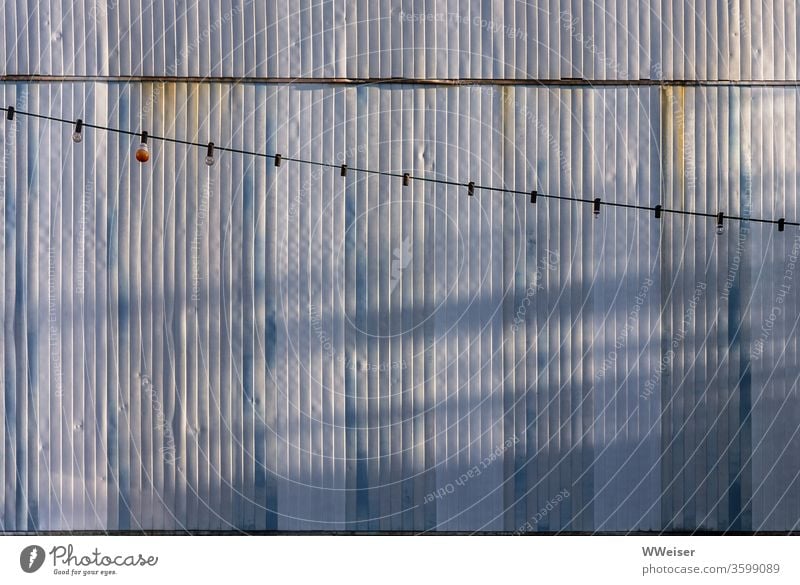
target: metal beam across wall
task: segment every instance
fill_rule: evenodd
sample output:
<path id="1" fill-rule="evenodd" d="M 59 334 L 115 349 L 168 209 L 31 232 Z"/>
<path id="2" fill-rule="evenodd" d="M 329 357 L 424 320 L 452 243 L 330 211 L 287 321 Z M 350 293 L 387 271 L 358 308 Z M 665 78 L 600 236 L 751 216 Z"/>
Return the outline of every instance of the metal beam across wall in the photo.
<path id="1" fill-rule="evenodd" d="M 1 75 L 0 82 L 48 83 L 53 82 L 177 83 L 210 84 L 301 85 L 361 86 L 366 85 L 386 85 L 448 87 L 470 86 L 580 88 L 682 87 L 732 87 L 755 88 L 800 88 L 800 80 L 703 80 L 681 79 L 638 79 L 622 80 L 563 78 L 557 79 L 473 78 L 439 79 L 407 77 L 347 78 L 313 77 L 288 78 L 276 77 L 262 77 L 168 76 L 137 76 L 23 75 Z"/>

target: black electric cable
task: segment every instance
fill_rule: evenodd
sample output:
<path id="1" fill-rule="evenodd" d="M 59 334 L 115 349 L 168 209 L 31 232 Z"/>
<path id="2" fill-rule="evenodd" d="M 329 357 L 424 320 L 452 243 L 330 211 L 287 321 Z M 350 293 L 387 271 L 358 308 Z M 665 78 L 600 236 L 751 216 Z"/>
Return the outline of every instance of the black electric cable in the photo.
<path id="1" fill-rule="evenodd" d="M 584 198 L 543 193 L 537 190 L 527 191 L 498 187 L 480 185 L 471 180 L 465 182 L 426 176 L 415 176 L 408 173 L 393 172 L 354 167 L 343 164 L 337 164 L 246 150 L 233 147 L 219 146 L 208 142 L 204 143 L 169 137 L 150 134 L 145 134 L 150 141 L 159 141 L 206 149 L 210 153 L 212 147 L 214 152 L 226 152 L 270 159 L 274 160 L 276 168 L 280 166 L 283 161 L 334 169 L 339 168 L 341 177 L 346 177 L 348 172 L 361 173 L 402 179 L 404 187 L 408 185 L 412 180 L 450 186 L 467 187 L 468 195 L 473 195 L 477 190 L 530 197 L 531 203 L 535 204 L 538 197 L 593 205 L 594 214 L 599 214 L 599 198 Z M 661 205 L 649 206 L 603 200 L 601 206 L 652 211 L 657 219 L 666 214 L 711 218 L 717 218 L 718 227 L 720 216 L 733 220 L 775 224 L 782 233 L 786 226 L 800 226 L 800 222 L 789 221 L 784 218 L 774 219 L 746 217 L 729 215 L 722 212 L 713 213 L 666 208 Z M 73 126 L 78 121 L 32 112 L 22 111 L 9 106 L 0 107 L 0 111 L 7 112 L 6 119 L 13 121 L 15 115 L 26 116 Z M 144 132 L 110 127 L 87 122 L 81 119 L 82 128 L 90 128 L 130 136 L 141 136 Z"/>

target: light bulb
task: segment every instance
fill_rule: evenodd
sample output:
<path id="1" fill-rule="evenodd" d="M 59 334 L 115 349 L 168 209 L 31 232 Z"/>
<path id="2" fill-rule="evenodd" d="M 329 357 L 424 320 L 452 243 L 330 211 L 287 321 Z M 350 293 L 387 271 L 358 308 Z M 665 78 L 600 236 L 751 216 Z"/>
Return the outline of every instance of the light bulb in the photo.
<path id="1" fill-rule="evenodd" d="M 136 160 L 140 162 L 140 163 L 144 163 L 148 161 L 150 157 L 149 149 L 147 145 L 147 140 L 148 136 L 147 132 L 141 132 L 141 142 L 138 147 L 135 154 Z"/>
<path id="2" fill-rule="evenodd" d="M 213 166 L 215 162 L 214 153 L 214 143 L 210 142 L 208 145 L 207 154 L 205 161 L 206 165 Z"/>
<path id="3" fill-rule="evenodd" d="M 724 234 L 725 228 L 723 224 L 718 224 L 716 227 L 716 232 L 719 236 L 720 235 Z"/>
<path id="4" fill-rule="evenodd" d="M 144 163 L 148 161 L 150 157 L 149 149 L 146 143 L 142 142 L 137 149 L 135 155 L 138 162 Z"/>
<path id="5" fill-rule="evenodd" d="M 75 124 L 74 131 L 72 137 L 73 142 L 78 143 L 82 142 L 82 120 L 78 119 Z"/>
<path id="6" fill-rule="evenodd" d="M 601 198 L 595 198 L 593 204 L 593 217 L 594 219 L 598 219 L 600 215 Z"/>

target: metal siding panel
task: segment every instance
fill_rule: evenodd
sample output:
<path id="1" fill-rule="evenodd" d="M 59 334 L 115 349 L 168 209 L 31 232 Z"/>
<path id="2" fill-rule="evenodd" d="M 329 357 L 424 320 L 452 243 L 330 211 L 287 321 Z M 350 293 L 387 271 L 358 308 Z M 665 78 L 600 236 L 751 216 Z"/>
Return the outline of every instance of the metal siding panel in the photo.
<path id="1" fill-rule="evenodd" d="M 2 524 L 4 529 L 96 528 L 514 530 L 532 519 L 565 487 L 572 494 L 532 530 L 790 529 L 797 524 L 796 428 L 796 319 L 781 320 L 766 334 L 762 355 L 753 356 L 796 243 L 770 226 L 754 226 L 739 250 L 740 225 L 727 220 L 725 236 L 714 235 L 712 222 L 605 208 L 595 221 L 586 207 L 542 199 L 537 203 L 434 185 L 337 172 L 223 153 L 209 170 L 199 149 L 155 142 L 147 167 L 129 161 L 137 138 L 88 131 L 82 145 L 63 144 L 68 128 L 22 117 L 3 127 L 3 391 Z M 420 173 L 526 189 L 534 183 L 546 194 L 594 193 L 606 200 L 743 214 L 752 198 L 752 216 L 795 216 L 795 146 L 788 138 L 798 121 L 795 89 L 685 88 L 347 88 L 77 82 L 72 85 L 3 83 L 4 102 L 44 113 L 83 114 L 100 123 L 312 159 L 341 156 L 353 166 Z M 517 49 L 503 35 L 467 25 L 470 39 L 511 56 Z M 531 298 L 523 327 L 514 328 L 516 315 L 553 248 L 560 257 Z M 636 60 L 617 31 L 602 40 L 616 59 Z M 411 255 L 393 289 L 394 259 L 408 237 Z M 646 276 L 654 281 L 630 330 L 631 308 Z M 302 63 L 318 61 L 314 44 L 299 49 Z M 488 458 L 492 461 L 475 479 L 457 481 Z M 196 270 L 201 284 L 197 310 L 190 300 Z M 704 284 L 695 313 L 685 321 L 699 282 Z M 85 268 L 84 294 L 76 294 L 81 257 Z M 677 338 L 675 358 L 655 377 Z M 797 302 L 791 293 L 782 305 L 793 316 Z M 66 392 L 62 399 L 50 393 L 61 378 Z M 598 379 L 611 350 L 617 353 L 610 369 Z M 50 339 L 51 317 L 56 323 L 58 350 Z M 173 439 L 177 461 L 165 461 Z M 698 30 L 687 15 L 685 34 Z M 332 341 L 328 355 L 319 331 Z M 736 266 L 728 295 L 725 281 Z"/>
<path id="2" fill-rule="evenodd" d="M 287 524 L 286 511 L 290 491 L 288 454 L 289 450 L 288 433 L 289 385 L 289 357 L 290 345 L 285 320 L 288 303 L 287 285 L 288 263 L 288 242 L 289 199 L 288 170 L 278 172 L 279 177 L 283 174 L 283 180 L 276 179 L 274 184 L 276 205 L 275 272 L 276 321 L 284 316 L 283 322 L 276 323 L 276 378 L 275 382 L 276 394 L 276 420 L 275 431 L 277 475 L 278 483 L 276 497 L 276 517 L 278 529 L 285 529 Z M 275 110 L 276 120 L 289 120 L 288 101 L 285 92 L 277 92 Z M 290 142 L 288 125 L 282 124 L 276 128 L 277 140 L 277 151 L 291 153 L 287 148 Z"/>
<path id="3" fill-rule="evenodd" d="M 12 432 L 10 428 L 14 423 L 14 417 L 11 411 L 13 380 L 9 380 L 9 373 L 7 367 L 7 351 L 13 345 L 10 341 L 13 337 L 13 332 L 9 330 L 9 317 L 7 309 L 7 296 L 10 280 L 13 276 L 13 270 L 9 270 L 9 244 L 7 240 L 9 233 L 13 233 L 13 228 L 9 227 L 9 207 L 13 208 L 13 204 L 9 204 L 7 199 L 8 189 L 8 176 L 13 173 L 9 168 L 9 148 L 13 146 L 13 138 L 10 139 L 6 127 L 1 127 L 0 131 L 3 147 L 0 168 L 0 223 L 3 227 L 3 236 L 0 240 L 0 264 L 5 283 L 0 291 L 0 329 L 3 333 L 0 337 L 0 356 L 2 356 L 2 371 L 0 375 L 2 390 L 0 397 L 0 419 L 3 432 L 3 448 L 0 452 L 0 507 L 2 511 L 0 518 L 0 529 L 7 530 L 12 516 L 11 507 L 12 494 L 11 486 L 7 479 L 8 475 L 13 478 L 14 474 L 9 472 L 13 466 L 9 463 L 14 456 L 14 447 L 11 441 Z M 4 86 L 0 93 L 3 97 L 3 103 L 8 103 L 6 90 Z"/>
<path id="4" fill-rule="evenodd" d="M 786 80 L 796 75 L 796 4 L 786 2 L 775 7 L 765 2 L 705 0 L 695 7 L 671 0 L 651 0 L 645 3 L 618 2 L 606 8 L 581 0 L 549 0 L 525 6 L 511 2 L 482 3 L 468 0 L 431 2 L 421 6 L 405 1 L 393 6 L 353 1 L 336 6 L 327 0 L 307 1 L 295 10 L 273 0 L 253 0 L 228 6 L 223 3 L 165 5 L 149 0 L 141 0 L 132 5 L 109 2 L 35 5 L 20 0 L 5 6 L 5 19 L 17 34 L 9 36 L 0 60 L 5 74 L 98 75 L 213 75 L 229 77 L 380 77 L 557 79 L 581 76 L 599 80 L 639 79 L 652 77 L 652 67 L 659 66 L 667 79 L 705 79 Z"/>
<path id="5" fill-rule="evenodd" d="M 266 187 L 264 192 L 265 202 L 263 213 L 265 218 L 265 326 L 263 334 L 264 367 L 266 371 L 265 390 L 265 410 L 264 417 L 266 449 L 265 458 L 265 529 L 275 530 L 278 524 L 277 507 L 278 473 L 278 446 L 277 427 L 279 398 L 278 373 L 278 332 L 276 295 L 278 282 L 277 265 L 278 254 L 277 245 L 277 238 L 270 237 L 277 232 L 278 219 L 277 186 L 279 171 L 276 167 L 272 172 L 267 171 Z M 274 152 L 278 151 L 278 135 L 275 123 L 277 107 L 276 92 L 267 87 L 265 108 L 266 128 L 266 147 Z M 210 246 L 210 250 L 216 249 Z"/>

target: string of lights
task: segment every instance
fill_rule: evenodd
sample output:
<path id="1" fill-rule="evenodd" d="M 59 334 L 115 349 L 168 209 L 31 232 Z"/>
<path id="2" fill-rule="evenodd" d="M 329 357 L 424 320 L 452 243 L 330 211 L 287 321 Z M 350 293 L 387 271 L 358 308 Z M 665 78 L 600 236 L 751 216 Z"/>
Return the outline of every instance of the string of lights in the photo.
<path id="1" fill-rule="evenodd" d="M 88 128 L 130 136 L 139 136 L 140 142 L 135 152 L 135 159 L 141 163 L 147 163 L 150 158 L 148 141 L 158 141 L 197 147 L 206 149 L 205 163 L 210 166 L 214 165 L 216 160 L 216 152 L 227 152 L 264 158 L 274 160 L 274 167 L 280 167 L 284 161 L 294 163 L 335 169 L 339 168 L 341 177 L 346 177 L 349 172 L 401 178 L 403 186 L 409 186 L 412 181 L 416 181 L 453 186 L 466 187 L 468 196 L 473 196 L 477 190 L 529 197 L 530 203 L 535 205 L 539 198 L 551 199 L 592 205 L 594 217 L 599 217 L 602 206 L 650 211 L 656 219 L 661 219 L 664 214 L 671 214 L 716 219 L 716 232 L 720 234 L 724 233 L 724 219 L 771 224 L 775 224 L 779 232 L 783 232 L 786 226 L 800 226 L 800 222 L 788 221 L 784 218 L 773 219 L 728 215 L 721 211 L 716 213 L 666 208 L 661 205 L 649 206 L 609 201 L 604 201 L 600 198 L 585 198 L 543 193 L 535 189 L 530 191 L 480 185 L 472 181 L 463 182 L 421 175 L 413 175 L 408 172 L 401 173 L 354 167 L 348 165 L 309 160 L 286 156 L 279 153 L 271 154 L 217 145 L 213 142 L 203 143 L 170 137 L 153 135 L 145 131 L 133 131 L 89 123 L 81 119 L 73 120 L 32 112 L 18 110 L 12 106 L 0 107 L 6 113 L 6 121 L 13 121 L 16 115 L 25 116 L 74 126 L 72 140 L 78 144 L 82 141 L 84 128 Z"/>

